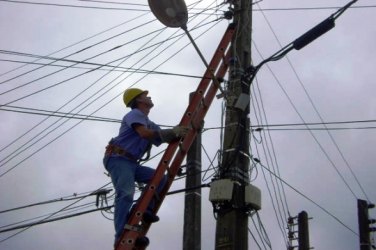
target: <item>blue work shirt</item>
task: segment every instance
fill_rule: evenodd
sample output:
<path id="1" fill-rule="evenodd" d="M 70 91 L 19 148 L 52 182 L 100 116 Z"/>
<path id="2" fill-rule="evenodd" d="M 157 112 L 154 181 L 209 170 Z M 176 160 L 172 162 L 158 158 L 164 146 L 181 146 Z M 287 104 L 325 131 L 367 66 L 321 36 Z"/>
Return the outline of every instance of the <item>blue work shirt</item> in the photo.
<path id="1" fill-rule="evenodd" d="M 160 130 L 159 126 L 153 122 L 149 120 L 148 116 L 138 109 L 133 109 L 126 114 L 123 118 L 119 131 L 119 135 L 112 139 L 112 144 L 117 145 L 136 158 L 139 159 L 143 156 L 149 145 L 151 143 L 158 146 L 162 143 L 159 137 L 156 138 L 151 141 L 147 139 L 142 138 L 131 125 L 140 124 L 152 130 Z"/>

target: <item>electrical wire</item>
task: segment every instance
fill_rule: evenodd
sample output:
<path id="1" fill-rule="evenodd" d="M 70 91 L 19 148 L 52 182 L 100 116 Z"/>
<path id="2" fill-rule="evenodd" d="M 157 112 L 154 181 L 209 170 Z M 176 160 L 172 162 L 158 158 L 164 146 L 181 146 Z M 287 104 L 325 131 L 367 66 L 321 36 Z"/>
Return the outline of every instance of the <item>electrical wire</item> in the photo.
<path id="1" fill-rule="evenodd" d="M 254 220 L 253 216 L 249 216 L 251 219 L 253 223 L 254 227 L 255 228 L 258 235 L 261 240 L 262 246 L 263 244 L 263 249 L 267 249 L 264 241 L 259 229 L 256 224 Z M 249 227 L 248 230 L 250 231 Z"/>
<path id="2" fill-rule="evenodd" d="M 95 193 L 91 192 L 90 193 L 78 194 L 74 194 L 72 195 L 59 198 L 45 201 L 34 203 L 27 205 L 17 207 L 0 211 L 0 214 L 18 210 L 32 207 L 37 206 L 49 204 L 59 202 L 69 201 L 83 198 L 83 197 L 85 198 L 92 195 L 96 195 Z"/>
<path id="3" fill-rule="evenodd" d="M 376 126 L 350 127 L 336 127 L 332 128 L 328 127 L 324 128 L 318 128 L 306 127 L 309 126 L 326 125 L 364 123 L 375 123 L 376 120 L 353 120 L 349 121 L 328 122 L 320 123 L 322 122 L 312 123 L 299 123 L 273 124 L 269 124 L 251 125 L 250 127 L 253 132 L 261 132 L 262 130 L 275 131 L 301 131 L 312 130 L 316 131 L 324 130 L 322 131 L 331 130 L 347 130 L 370 129 L 375 129 Z M 63 117 L 68 119 L 81 119 L 87 121 L 112 122 L 110 123 L 121 123 L 121 119 L 109 118 L 107 117 L 91 116 L 87 114 L 83 114 L 63 112 L 47 110 L 25 107 L 9 105 L 3 105 L 4 108 L 0 108 L 0 110 L 4 111 L 20 113 L 43 116 L 59 117 Z M 221 126 L 219 127 L 213 127 L 203 128 L 203 132 L 211 130 L 217 130 L 225 128 Z M 174 127 L 171 125 L 157 124 L 161 127 Z M 307 126 L 304 128 L 293 128 L 298 126 Z M 275 128 L 277 127 L 284 127 L 282 128 Z"/>
<path id="4" fill-rule="evenodd" d="M 332 166 L 345 185 L 353 195 L 356 199 L 356 195 L 344 177 L 341 173 L 336 165 L 317 138 L 313 133 L 311 130 L 308 130 L 318 146 Z M 278 85 L 281 89 L 289 102 L 303 123 L 305 123 L 304 119 L 293 102 L 284 88 L 268 64 L 266 64 L 266 66 Z M 262 57 L 261 53 L 256 45 L 254 41 L 253 40 L 253 44 L 260 57 Z"/>
<path id="5" fill-rule="evenodd" d="M 41 223 L 49 219 L 53 216 L 67 209 L 76 204 L 85 198 L 86 198 L 85 196 L 66 206 L 52 214 L 39 221 L 39 223 Z M 32 227 L 34 225 L 28 225 L 27 227 L 9 236 L 4 239 L 0 240 L 0 243 L 2 243 L 18 235 L 23 232 L 24 232 Z M 98 190 L 102 189 L 108 185 L 109 184 L 105 184 L 105 185 L 96 190 Z"/>
<path id="6" fill-rule="evenodd" d="M 282 235 L 286 245 L 287 245 L 287 242 L 285 238 L 284 225 L 283 225 L 285 220 L 284 219 L 279 209 L 278 202 L 278 198 L 274 199 L 270 188 L 269 183 L 266 177 L 265 171 L 262 169 L 261 169 L 265 182 L 272 205 L 273 209 L 278 225 L 280 231 Z M 258 157 L 260 157 L 260 153 L 257 145 L 256 143 L 255 147 Z M 271 176 L 270 178 L 271 182 L 274 188 L 274 182 Z M 277 195 L 276 191 L 275 194 Z M 265 158 L 268 159 L 268 157 Z M 277 204 L 277 205 L 275 204 L 276 202 Z"/>
<path id="7" fill-rule="evenodd" d="M 4 173 L 1 175 L 0 176 L 1 177 L 8 172 L 8 171 L 5 173 Z M 10 169 L 12 169 L 16 166 L 14 166 Z M 116 97 L 111 100 L 111 101 L 117 97 L 116 95 Z M 161 64 L 160 65 L 156 67 L 156 68 L 160 66 Z M 168 60 L 167 58 L 166 62 Z M 164 63 L 163 61 L 162 65 Z M 109 103 L 108 101 L 107 105 Z M 28 130 L 27 134 L 29 132 Z M 35 144 L 34 142 L 33 146 Z M 24 160 L 26 160 L 25 158 Z M 185 45 L 185 47 L 186 47 L 186 46 Z M 180 50 L 179 49 L 179 51 L 180 51 Z M 171 57 L 170 56 L 170 58 L 171 58 Z M 103 107 L 103 106 L 102 105 L 102 107 Z M 60 109 L 59 108 L 59 110 L 60 110 Z M 81 108 L 81 110 L 82 110 L 82 109 Z M 80 112 L 80 111 L 79 110 L 79 112 Z M 38 123 L 38 125 L 39 125 L 39 124 Z M 34 126 L 34 128 L 35 128 L 35 127 Z M 25 134 L 26 134 L 26 133 L 25 132 Z M 56 138 L 55 137 L 55 139 L 56 139 Z M 8 160 L 8 162 L 9 162 L 9 161 Z M 3 163 L 3 165 L 4 165 L 4 164 Z"/>
<path id="8" fill-rule="evenodd" d="M 270 249 L 272 249 L 271 241 L 270 240 L 266 230 L 263 224 L 259 214 L 257 210 L 256 213 L 256 214 L 260 229 L 261 233 L 262 233 L 262 237 L 263 239 Z"/>
<path id="9" fill-rule="evenodd" d="M 119 24 L 106 29 L 99 32 L 93 35 L 79 41 L 71 44 L 67 46 L 41 57 L 31 62 L 27 62 L 27 63 L 21 66 L 12 69 L 0 74 L 0 78 L 10 73 L 21 69 L 26 66 L 30 64 L 35 63 L 42 59 L 47 58 L 48 58 L 53 55 L 73 47 L 89 40 L 98 36 L 106 33 L 117 28 L 136 20 L 143 17 L 149 13 L 145 13 L 125 21 Z"/>
<path id="10" fill-rule="evenodd" d="M 275 173 L 277 173 L 281 177 L 279 165 L 277 159 L 273 141 L 271 134 L 270 134 L 268 130 L 267 133 L 264 133 L 264 138 L 268 138 L 268 140 L 265 140 L 265 146 L 268 150 L 268 154 L 270 159 L 271 159 L 271 165 Z M 256 87 L 258 91 L 253 91 L 253 93 L 258 94 L 259 98 L 257 99 L 255 98 L 255 99 L 260 116 L 264 120 L 267 125 L 268 121 L 266 113 L 261 95 L 261 93 L 257 79 L 256 78 L 256 83 L 252 86 L 255 90 Z M 290 215 L 286 194 L 283 187 L 282 183 L 278 182 L 278 180 L 276 180 L 278 193 L 280 197 L 283 211 L 284 211 L 285 218 L 289 216 Z M 269 148 L 268 141 L 270 141 L 270 146 Z M 254 96 L 256 97 L 257 95 Z"/>
<path id="11" fill-rule="evenodd" d="M 118 49 L 124 46 L 136 41 L 141 38 L 138 38 L 114 47 L 110 49 L 104 51 L 100 53 L 73 64 L 65 68 L 49 73 L 48 74 L 38 78 L 30 81 L 8 90 L 0 93 L 2 95 L 9 93 L 22 87 L 24 87 L 43 79 L 61 72 L 69 68 L 79 64 L 82 62 L 86 62 L 90 60 L 98 57 Z M 119 34 L 112 37 L 104 40 L 95 44 L 78 51 L 70 54 L 61 59 L 57 59 L 53 62 L 61 60 L 76 54 L 80 53 L 101 43 L 117 37 Z M 129 29 L 121 34 L 122 35 L 140 28 L 149 24 L 156 20 L 150 20 L 134 27 Z M 45 66 L 40 67 L 32 70 L 4 81 L 0 82 L 0 84 L 6 83 L 19 77 L 44 67 Z M 62 83 L 67 81 L 63 81 L 36 92 L 35 93 L 39 93 L 43 90 L 60 85 Z M 21 98 L 7 103 L 8 104 L 21 100 L 34 94 L 34 93 Z M 78 75 L 79 76 L 87 74 L 92 72 L 96 70 L 96 68 L 90 70 Z M 148 33 L 147 36 L 160 31 L 164 28 Z M 73 77 L 70 77 L 69 80 L 77 78 L 77 76 Z M 12 52 L 15 54 L 21 54 L 18 52 Z M 1 50 L 2 53 L 7 51 Z M 102 65 L 97 68 L 102 68 Z M 113 61 L 109 63 L 110 65 Z"/>
<path id="12" fill-rule="evenodd" d="M 61 108 L 65 107 L 65 106 L 77 97 L 79 95 L 76 96 L 73 98 L 68 102 L 60 108 L 59 109 L 58 111 L 62 109 Z M 160 29 L 156 31 L 160 31 L 160 32 L 165 29 Z M 161 44 L 162 43 L 158 43 L 159 47 Z M 123 57 L 123 61 L 124 59 L 125 58 L 129 58 L 127 57 Z M 180 35 L 179 37 L 181 37 Z M 136 38 L 135 40 L 137 40 Z M 141 50 L 140 48 L 139 50 Z M 133 54 L 135 54 L 134 52 Z M 117 61 L 116 59 L 115 61 Z M 150 32 L 149 33 L 150 35 Z"/>
<path id="13" fill-rule="evenodd" d="M 337 150 L 348 169 L 363 193 L 369 202 L 371 201 L 365 192 L 365 191 L 359 180 L 352 169 L 352 168 L 347 160 L 344 155 L 338 144 L 331 133 L 327 128 L 325 124 L 324 126 L 330 139 Z M 302 88 L 305 94 L 314 110 L 318 117 L 321 122 L 324 123 L 324 120 L 315 104 L 314 104 L 313 100 L 305 86 L 301 78 L 297 72 L 291 61 L 287 55 L 286 57 L 287 61 L 295 76 L 299 84 Z M 278 38 L 273 28 L 268 19 L 264 13 L 265 12 L 261 12 L 268 26 L 279 45 L 282 49 L 282 44 Z M 351 6 L 351 1 L 347 6 Z M 341 11 L 344 12 L 345 8 Z"/>
<path id="14" fill-rule="evenodd" d="M 0 0 L 1 2 L 5 2 L 21 4 L 38 5 L 44 6 L 61 7 L 68 7 L 77 8 L 92 9 L 111 10 L 133 11 L 150 12 L 150 10 L 149 9 L 129 8 L 122 8 L 104 7 L 92 6 L 84 5 L 80 5 L 60 4 L 55 3 L 37 2 L 33 2 L 14 0 Z M 141 6 L 144 7 L 146 6 Z"/>
<path id="15" fill-rule="evenodd" d="M 307 196 L 305 195 L 297 189 L 293 187 L 293 186 L 289 184 L 284 180 L 278 176 L 270 170 L 260 162 L 257 163 L 262 167 L 262 169 L 266 170 L 277 178 L 281 180 L 284 184 L 285 185 L 300 195 L 304 198 L 309 201 L 313 204 L 319 208 L 325 213 L 331 217 L 341 225 L 347 229 L 355 235 L 359 237 L 359 234 L 348 226 L 337 217 L 331 213 L 329 211 Z"/>
<path id="16" fill-rule="evenodd" d="M 95 6 L 85 5 L 78 5 L 60 4 L 52 3 L 32 2 L 16 0 L 0 0 L 2 2 L 37 5 L 45 6 L 58 7 L 64 7 L 77 8 L 101 10 L 108 10 L 115 11 L 113 10 L 128 11 L 150 12 L 150 9 L 134 8 L 130 8 L 108 7 Z M 323 10 L 336 10 L 340 8 L 340 6 L 334 7 L 336 6 L 327 7 L 326 5 L 321 7 L 300 7 L 278 8 L 261 8 L 251 10 L 255 12 L 262 11 L 302 11 Z M 77 0 L 80 1 L 98 3 L 114 4 L 118 4 L 143 7 L 147 7 L 147 5 L 143 4 L 126 3 L 101 1 Z M 348 8 L 355 9 L 361 9 L 376 8 L 376 5 L 361 5 L 357 6 L 352 6 Z M 195 8 L 192 10 L 201 10 Z M 200 14 L 208 14 L 204 12 Z"/>
<path id="17" fill-rule="evenodd" d="M 256 238 L 248 226 L 248 231 L 249 233 L 252 237 L 254 241 L 258 247 L 258 249 L 262 250 L 262 249 Z"/>
<path id="18" fill-rule="evenodd" d="M 40 93 L 47 90 L 65 83 L 77 78 L 93 72 L 113 63 L 121 60 L 125 60 L 138 53 L 156 46 L 159 46 L 169 40 L 176 38 L 182 38 L 184 34 L 181 34 L 176 36 L 172 36 L 168 39 L 154 44 L 122 57 L 114 60 L 106 64 L 101 64 L 97 67 L 79 74 L 68 78 L 59 82 L 26 95 L 8 102 L 2 105 L 8 105 L 13 103 L 24 99 Z M 4 92 L 0 93 L 0 95 L 6 94 L 12 91 L 48 77 L 60 72 L 68 68 L 70 68 L 78 64 L 107 53 L 112 51 L 118 49 L 126 44 L 130 44 L 128 43 L 123 44 L 86 59 L 69 66 L 69 67 L 53 72 L 43 76 L 11 89 Z M 162 28 L 153 32 L 150 32 L 142 37 L 142 38 L 152 34 L 158 31 L 164 30 L 166 28 Z M 133 42 L 141 38 L 137 38 L 131 41 Z M 213 21 L 210 22 L 203 25 L 211 24 Z M 199 27 L 195 27 L 194 29 L 201 28 Z M 154 69 L 149 72 L 155 71 Z M 141 69 L 140 67 L 137 71 Z"/>
<path id="19" fill-rule="evenodd" d="M 80 62 L 72 60 L 56 59 L 60 61 L 78 62 L 79 64 L 90 65 L 103 66 L 97 70 L 107 71 L 111 71 L 111 67 L 113 69 L 112 72 L 131 72 L 145 74 L 143 73 L 157 74 L 169 76 L 175 76 L 191 78 L 199 79 L 203 79 L 203 77 L 202 76 L 192 75 L 177 73 L 170 72 L 154 71 L 143 69 L 138 69 L 138 70 L 131 68 L 119 66 L 119 67 L 114 66 L 110 65 L 99 64 L 99 63 Z M 58 64 L 50 63 L 46 63 L 30 62 L 18 60 L 6 59 L 0 59 L 0 61 L 6 62 L 21 63 L 24 65 L 38 65 L 56 67 L 65 68 L 78 69 L 87 70 L 91 70 L 94 68 L 92 67 L 90 68 L 88 67 L 70 66 Z M 41 58 L 43 57 L 42 55 Z"/>
<path id="20" fill-rule="evenodd" d="M 24 228 L 29 228 L 33 226 L 70 218 L 98 211 L 105 212 L 109 210 L 115 206 L 112 205 L 102 206 L 99 208 L 88 210 L 81 212 L 76 212 L 76 210 L 79 211 L 83 209 L 89 209 L 93 205 L 97 203 L 91 202 L 77 206 L 68 208 L 61 211 L 44 215 L 3 226 L 0 226 L 0 233 L 11 231 Z M 97 190 L 89 192 L 85 192 L 89 195 L 85 195 L 78 197 L 76 193 L 73 198 L 67 198 L 72 196 L 67 196 L 63 198 L 55 199 L 47 201 L 35 203 L 24 206 L 6 210 L 0 212 L 8 212 L 17 210 L 22 209 L 29 208 L 36 205 L 44 205 L 49 204 L 55 202 L 64 201 L 68 201 L 76 199 L 81 199 L 86 198 L 91 195 L 96 195 L 100 193 L 103 189 L 103 187 L 107 186 L 111 183 L 108 183 Z M 169 192 L 165 195 L 171 195 L 194 190 L 199 189 L 206 187 L 209 187 L 209 184 L 201 184 L 201 185 L 194 187 L 175 190 Z M 54 217 L 58 214 L 61 214 L 62 211 L 68 212 L 70 210 L 66 215 L 62 215 L 58 217 Z M 37 222 L 31 222 L 26 224 L 24 222 L 33 221 L 38 220 Z M 49 219 L 39 220 L 38 219 L 48 217 Z M 107 200 L 115 200 L 113 198 Z M 137 199 L 133 201 L 133 202 L 137 202 Z M 105 191 L 111 191 L 110 189 Z M 139 190 L 135 193 L 140 192 Z M 106 217 L 107 219 L 111 219 Z M 22 223 L 22 225 L 18 225 Z M 188 175 L 184 176 L 187 177 Z"/>
<path id="21" fill-rule="evenodd" d="M 8 173 L 16 167 L 18 166 L 26 160 L 50 144 L 54 141 L 55 141 L 63 135 L 69 131 L 82 122 L 83 121 L 80 121 L 58 136 L 37 150 L 33 153 L 28 156 L 16 164 L 11 167 L 6 171 L 0 175 L 0 178 L 4 176 L 4 175 Z M 163 62 L 156 67 L 155 68 L 155 69 L 159 67 L 174 56 L 182 50 L 180 48 L 180 50 L 171 56 Z M 123 93 L 120 93 L 120 94 L 111 99 L 111 100 L 101 107 L 92 113 L 92 114 L 96 112 L 115 99 L 120 95 Z M 217 23 L 213 24 L 208 30 L 215 26 Z M 206 33 L 207 32 L 205 32 L 198 36 L 199 37 Z M 36 143 L 34 143 L 28 147 L 28 148 L 33 145 Z M 187 44 L 184 48 L 188 46 L 190 44 Z M 139 80 L 137 81 L 139 81 L 145 77 L 145 76 Z M 53 131 L 51 131 L 47 133 L 49 134 Z M 133 85 L 137 83 L 137 82 L 133 84 Z M 8 159 L 8 161 L 6 163 L 10 161 Z M 5 163 L 1 164 L 4 165 Z M 93 103 L 95 101 L 94 99 Z"/>
<path id="22" fill-rule="evenodd" d="M 286 195 L 281 182 L 272 175 L 269 175 L 272 189 L 270 189 L 269 184 L 267 184 L 269 195 L 273 201 L 273 196 L 271 190 L 273 191 L 275 197 L 273 202 L 272 202 L 277 220 L 283 237 L 285 234 L 284 228 L 288 225 L 285 225 L 286 219 L 290 213 L 289 210 Z M 268 138 L 264 132 L 264 140 L 261 144 L 265 157 L 267 164 L 272 167 L 274 173 L 280 175 L 278 164 L 276 157 L 275 151 L 272 140 L 270 134 Z M 252 105 L 254 106 L 255 114 L 257 114 L 257 110 L 259 115 L 254 115 L 259 123 L 265 119 L 267 123 L 267 117 L 264 109 L 263 108 L 262 98 L 256 98 L 256 95 L 261 93 L 253 91 Z M 256 143 L 256 150 L 259 157 L 261 156 Z M 253 89 L 257 85 L 257 81 L 253 85 Z M 265 183 L 269 183 L 267 179 L 265 179 Z M 270 140 L 271 147 L 268 143 L 269 139 Z M 264 178 L 266 178 L 264 171 L 263 173 Z M 285 241 L 285 242 L 287 246 L 287 242 Z M 285 239 L 285 237 L 282 238 Z"/>

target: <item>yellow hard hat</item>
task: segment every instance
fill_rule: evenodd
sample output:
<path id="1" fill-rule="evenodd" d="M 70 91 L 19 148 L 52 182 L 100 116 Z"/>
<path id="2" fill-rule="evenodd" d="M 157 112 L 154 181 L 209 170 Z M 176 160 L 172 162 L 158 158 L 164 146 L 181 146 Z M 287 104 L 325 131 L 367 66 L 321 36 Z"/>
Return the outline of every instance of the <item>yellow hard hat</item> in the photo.
<path id="1" fill-rule="evenodd" d="M 137 88 L 130 88 L 126 90 L 123 95 L 123 100 L 126 106 L 129 107 L 132 101 L 133 100 L 138 96 L 143 93 L 148 93 L 148 91 L 139 89 Z"/>

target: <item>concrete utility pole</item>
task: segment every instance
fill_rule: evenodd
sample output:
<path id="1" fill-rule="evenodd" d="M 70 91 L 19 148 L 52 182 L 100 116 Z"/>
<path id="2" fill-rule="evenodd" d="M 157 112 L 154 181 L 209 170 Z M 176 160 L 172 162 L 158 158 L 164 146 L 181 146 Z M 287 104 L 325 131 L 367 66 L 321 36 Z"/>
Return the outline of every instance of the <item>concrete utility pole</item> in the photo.
<path id="1" fill-rule="evenodd" d="M 186 179 L 186 187 L 185 200 L 184 221 L 183 244 L 183 250 L 201 250 L 201 189 L 196 187 L 201 186 L 201 130 L 197 135 L 190 148 L 187 154 Z M 191 93 L 190 97 L 193 97 L 193 93 Z"/>
<path id="2" fill-rule="evenodd" d="M 370 204 L 365 200 L 358 199 L 357 202 L 358 212 L 358 216 L 359 236 L 360 250 L 367 250 L 374 249 L 371 243 L 370 237 L 370 233 L 376 231 L 376 228 L 370 226 L 376 222 L 374 219 L 370 219 L 369 216 L 369 209 L 373 208 L 376 206 L 374 204 Z"/>
<path id="3" fill-rule="evenodd" d="M 231 200 L 225 204 L 221 204 L 216 211 L 217 217 L 215 250 L 248 250 L 248 216 L 247 212 L 244 208 L 245 201 L 245 188 L 249 183 L 249 130 L 250 126 L 249 117 L 250 109 L 249 105 L 250 95 L 250 83 L 246 83 L 241 80 L 245 72 L 251 65 L 252 0 L 234 0 L 229 2 L 233 5 L 234 21 L 237 25 L 237 29 L 234 40 L 232 42 L 232 61 L 230 66 L 229 81 L 227 88 L 226 114 L 222 161 L 220 168 L 220 174 L 219 179 L 227 180 L 231 180 L 233 189 Z"/>
<path id="4" fill-rule="evenodd" d="M 299 245 L 298 250 L 309 250 L 310 248 L 309 236 L 309 232 L 308 215 L 306 211 L 302 211 L 298 216 L 298 239 Z"/>

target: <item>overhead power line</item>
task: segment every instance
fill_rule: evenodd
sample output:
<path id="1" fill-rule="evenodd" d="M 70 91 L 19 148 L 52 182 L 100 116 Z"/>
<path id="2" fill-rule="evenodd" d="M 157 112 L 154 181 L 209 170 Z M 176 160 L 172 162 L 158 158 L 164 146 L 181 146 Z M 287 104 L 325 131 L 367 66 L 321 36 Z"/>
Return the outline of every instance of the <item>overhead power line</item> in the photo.
<path id="1" fill-rule="evenodd" d="M 150 12 L 148 5 L 142 4 L 127 3 L 115 2 L 100 1 L 78 0 L 82 2 L 87 2 L 119 5 L 140 7 L 138 8 L 129 8 L 113 7 L 109 7 L 86 5 L 81 5 L 63 4 L 40 2 L 34 2 L 15 0 L 0 0 L 1 2 L 5 2 L 19 4 L 25 4 L 45 6 L 58 7 L 80 8 L 89 9 L 99 10 L 122 11 L 131 11 L 146 12 Z M 320 7 L 300 7 L 278 8 L 255 8 L 251 11 L 302 11 L 325 10 L 335 10 L 341 8 L 338 6 L 324 6 Z M 351 6 L 350 8 L 356 9 L 375 8 L 376 5 L 361 5 L 357 6 Z M 200 14 L 205 15 L 209 13 L 202 12 Z M 197 8 L 193 8 L 193 10 L 201 10 Z M 215 14 L 210 12 L 209 15 Z M 195 12 L 190 14 L 196 14 Z"/>
<path id="2" fill-rule="evenodd" d="M 2 233 L 20 229 L 27 229 L 34 226 L 52 222 L 70 218 L 79 216 L 98 211 L 111 209 L 114 206 L 108 206 L 106 207 L 93 209 L 82 212 L 80 212 L 73 214 L 59 217 L 50 219 L 47 219 L 36 222 L 25 224 L 13 227 L 0 230 L 0 233 Z M 4 241 L 3 239 L 0 243 Z"/>
<path id="3" fill-rule="evenodd" d="M 57 59 L 59 58 L 54 59 L 50 58 L 55 61 L 51 63 L 44 63 L 32 61 L 31 62 L 18 60 L 6 59 L 1 59 L 0 57 L 0 61 L 17 63 L 21 63 L 31 65 L 36 65 L 56 67 L 67 68 L 81 69 L 86 70 L 91 70 L 95 68 L 73 66 L 69 65 L 55 64 L 54 62 L 60 61 L 65 62 L 69 62 L 77 64 L 81 64 L 93 66 L 102 66 L 98 70 L 118 72 L 138 73 L 143 74 L 147 73 L 150 74 L 157 74 L 169 76 L 174 76 L 185 77 L 189 78 L 202 79 L 203 77 L 201 76 L 184 74 L 169 72 L 153 71 L 145 69 L 138 69 L 126 67 L 118 66 L 114 66 L 110 64 L 103 64 L 86 62 L 76 61 L 77 60 Z M 43 56 L 32 56 L 34 57 L 38 57 L 41 59 L 51 59 Z"/>
<path id="4" fill-rule="evenodd" d="M 253 11 L 304 11 L 323 10 L 337 10 L 341 8 L 343 6 L 336 6 L 328 7 L 322 6 L 324 7 L 299 7 L 281 8 L 263 8 L 253 9 Z M 352 6 L 348 8 L 351 9 L 356 9 L 375 8 L 376 6 L 376 5 L 366 5 L 360 6 Z"/>
<path id="5" fill-rule="evenodd" d="M 0 1 L 5 2 L 21 4 L 40 5 L 45 6 L 64 7 L 82 8 L 89 9 L 93 9 L 112 10 L 133 11 L 139 11 L 146 12 L 150 12 L 150 9 L 129 8 L 107 7 L 91 6 L 85 5 L 81 5 L 61 4 L 54 3 L 38 2 L 21 1 L 15 0 L 0 0 Z M 143 7 L 145 6 L 140 6 Z"/>
<path id="6" fill-rule="evenodd" d="M 87 210 L 85 211 L 58 217 L 54 218 L 50 218 L 52 217 L 52 215 L 56 215 L 58 213 L 53 213 L 53 214 L 49 216 L 45 219 L 35 222 L 20 225 L 8 228 L 2 229 L 1 228 L 0 233 L 2 233 L 16 230 L 20 229 L 24 229 L 25 230 L 31 228 L 31 227 L 43 224 L 57 221 L 71 218 L 91 213 L 99 211 L 108 210 L 112 209 L 114 205 L 109 205 L 111 206 L 107 206 L 94 209 Z M 195 190 L 207 187 L 210 187 L 210 184 L 203 184 L 198 186 L 189 188 L 174 190 L 167 193 L 166 195 L 172 195 L 184 192 L 189 191 Z M 80 197 L 80 201 L 82 198 L 86 198 L 88 196 L 83 196 L 85 197 Z M 0 241 L 0 243 L 8 239 L 3 240 Z M 63 211 L 64 210 L 59 210 L 59 212 Z M 68 206 L 66 207 L 72 206 L 72 204 Z M 73 203 L 74 204 L 78 202 Z M 19 233 L 14 234 L 15 235 Z"/>
<path id="7" fill-rule="evenodd" d="M 375 129 L 376 125 L 374 126 L 358 127 L 341 127 L 329 128 L 331 127 L 323 128 L 306 127 L 307 126 L 312 126 L 335 125 L 342 125 L 372 123 L 376 123 L 376 119 L 371 119 L 369 120 L 355 120 L 343 121 L 323 122 L 301 123 L 270 124 L 261 124 L 251 125 L 250 128 L 254 131 L 258 132 L 262 130 L 279 131 L 283 131 L 316 130 L 338 130 L 361 129 Z M 84 114 L 61 112 L 48 110 L 17 106 L 8 105 L 4 105 L 0 107 L 0 111 L 4 111 L 36 115 L 56 117 L 60 117 L 68 119 L 75 119 L 91 121 L 109 122 L 116 123 L 121 123 L 120 119 L 105 117 L 95 116 Z M 203 132 L 210 130 L 222 129 L 225 127 L 208 127 L 203 129 Z M 169 125 L 165 125 L 161 124 L 158 126 L 165 127 L 172 127 Z M 304 125 L 306 128 L 293 128 L 295 127 L 299 127 Z"/>
<path id="8" fill-rule="evenodd" d="M 311 199 L 307 196 L 291 185 L 284 180 L 279 176 L 278 176 L 274 173 L 268 168 L 262 164 L 257 160 L 257 161 L 262 168 L 266 170 L 277 178 L 283 183 L 291 189 L 309 201 L 326 213 L 328 215 L 334 219 L 354 234 L 358 236 L 360 235 L 352 229 L 343 222 L 336 216 L 320 205 L 316 202 Z"/>
<path id="9" fill-rule="evenodd" d="M 125 21 L 119 24 L 106 29 L 99 32 L 95 34 L 83 39 L 79 41 L 69 45 L 56 51 L 52 52 L 45 56 L 43 57 L 48 57 L 75 46 L 91 39 L 108 32 L 123 25 L 127 24 L 140 18 L 144 17 L 149 13 L 144 13 L 135 17 Z M 27 65 L 26 63 L 25 65 L 23 65 L 0 74 L 0 77 L 20 69 Z M 38 58 L 32 62 L 37 62 L 43 58 L 41 57 L 42 58 Z"/>
<path id="10" fill-rule="evenodd" d="M 7 170 L 4 173 L 0 174 L 0 178 L 11 171 L 25 161 L 67 133 L 75 127 L 79 125 L 83 121 L 80 121 L 66 130 L 62 133 L 51 140 L 43 146 L 36 150 L 28 156 L 16 164 L 12 166 Z M 23 150 L 17 150 L 9 155 L 7 156 L 8 160 L 1 165 L 4 165 L 24 151 L 34 145 L 46 136 L 55 131 L 57 128 L 62 126 L 67 121 L 65 121 L 57 127 L 50 131 L 45 131 L 45 135 L 27 147 L 25 144 L 21 147 L 25 147 Z M 83 110 L 101 97 L 122 82 L 121 81 L 112 86 L 109 90 L 102 89 L 100 90 L 78 106 L 77 108 L 82 105 L 87 101 L 92 100 L 92 101 L 76 113 L 78 113 Z M 158 68 L 165 63 L 175 56 L 179 53 L 190 44 L 188 43 L 181 48 L 153 69 L 154 70 Z M 123 94 L 121 92 L 113 98 L 94 111 L 89 115 L 91 115 L 97 112 L 103 108 L 121 95 Z M 203 32 L 196 37 L 198 38 L 207 33 L 207 31 L 214 27 L 219 23 L 217 19 L 208 23 L 214 23 L 213 25 Z M 164 52 L 167 49 L 171 48 L 171 46 L 168 46 L 152 58 L 154 59 L 160 54 Z M 201 23 L 207 20 L 204 19 L 192 29 L 198 28 L 204 26 Z M 133 86 L 139 82 L 148 75 L 146 75 L 141 78 L 129 86 L 129 87 Z M 105 86 L 108 87 L 120 77 L 119 75 L 118 77 Z M 101 90 L 105 91 L 98 97 L 94 98 L 94 96 L 98 94 Z M 147 60 L 140 68 L 151 62 L 151 60 Z M 27 142 L 29 143 L 42 133 L 39 134 Z M 135 63 L 135 65 L 139 63 L 142 60 L 147 57 L 143 57 L 140 61 Z M 140 48 L 140 49 L 147 45 L 153 38 L 152 39 Z M 91 86 L 99 81 L 101 78 L 94 82 Z M 48 127 L 49 128 L 57 123 L 57 122 Z M 14 141 L 10 144 L 12 144 L 16 141 Z M 127 59 L 128 57 L 124 58 Z"/>
<path id="11" fill-rule="evenodd" d="M 28 208 L 36 206 L 44 205 L 58 202 L 69 201 L 78 199 L 85 198 L 89 196 L 101 194 L 99 193 L 104 192 L 109 193 L 112 189 L 106 190 L 108 189 L 104 189 L 102 190 L 98 190 L 91 192 L 90 192 L 87 194 L 72 194 L 74 195 L 59 198 L 46 201 L 39 202 L 26 205 L 13 208 L 0 211 L 0 214 L 22 209 Z"/>
<path id="12" fill-rule="evenodd" d="M 333 128 L 328 129 L 325 123 L 324 126 L 323 130 L 326 131 L 329 137 L 336 148 L 342 159 L 360 188 L 363 193 L 367 199 L 368 201 L 369 199 L 363 187 L 352 169 L 352 168 L 347 160 L 344 155 L 341 149 L 333 136 L 330 131 L 335 129 Z M 324 120 L 318 109 L 314 103 L 304 84 L 295 68 L 287 55 L 286 56 L 287 60 L 298 82 L 302 88 L 305 94 L 312 106 L 315 112 L 322 123 L 324 123 Z M 275 32 L 268 19 L 264 13 L 262 12 L 263 16 L 279 45 L 282 49 L 282 45 Z M 338 10 L 335 14 L 332 15 L 333 18 L 338 18 L 338 16 L 342 14 L 345 10 L 352 6 L 356 1 L 353 1 L 348 3 L 345 7 L 341 8 L 342 10 L 343 11 Z M 371 129 L 371 127 L 366 127 L 368 128 L 363 127 L 365 128 L 355 128 L 358 129 Z M 308 128 L 306 129 L 313 130 L 309 128 Z M 338 169 L 334 166 L 336 170 Z M 337 170 L 338 174 L 341 174 L 338 172 Z M 351 188 L 350 191 L 352 191 Z"/>

